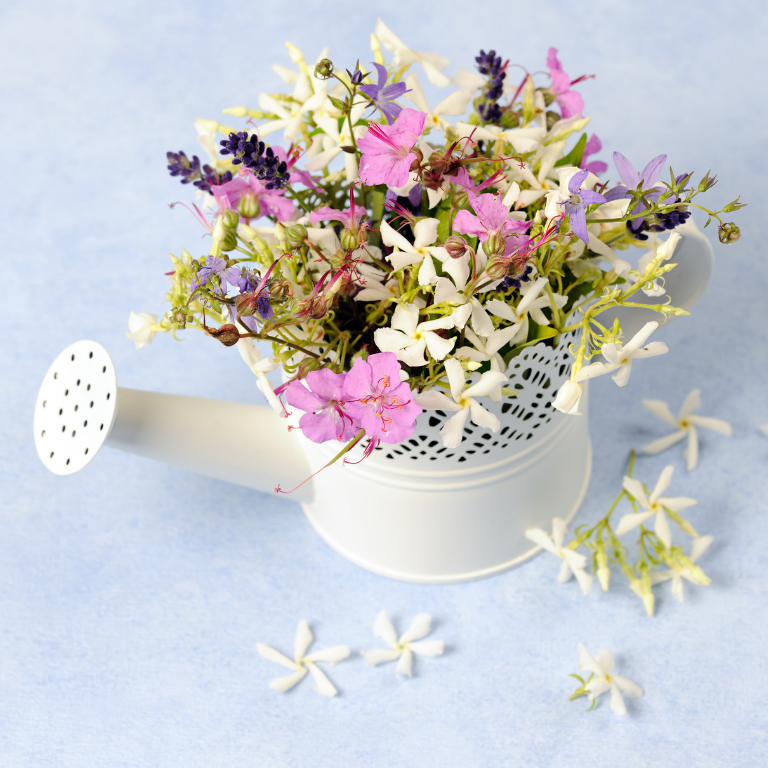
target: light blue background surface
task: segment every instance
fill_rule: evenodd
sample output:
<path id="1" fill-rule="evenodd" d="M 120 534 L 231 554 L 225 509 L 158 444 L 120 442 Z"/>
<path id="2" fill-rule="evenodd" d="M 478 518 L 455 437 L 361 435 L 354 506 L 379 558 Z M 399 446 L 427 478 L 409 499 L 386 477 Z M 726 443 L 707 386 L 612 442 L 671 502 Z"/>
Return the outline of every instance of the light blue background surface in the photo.
<path id="1" fill-rule="evenodd" d="M 4 283 L 0 415 L 0 766 L 25 766 L 441 766 L 758 766 L 766 761 L 768 511 L 765 499 L 768 441 L 757 428 L 768 421 L 764 242 L 766 11 L 762 3 L 388 3 L 377 8 L 358 3 L 90 2 L 5 2 L 0 10 L 1 244 Z M 278 88 L 271 63 L 290 64 L 282 43 L 290 39 L 313 58 L 325 43 L 340 67 L 368 60 L 368 37 L 378 14 L 412 47 L 450 55 L 453 67 L 470 66 L 479 47 L 492 48 L 532 68 L 543 68 L 548 45 L 557 46 L 567 72 L 599 75 L 579 87 L 607 151 L 619 150 L 639 165 L 665 151 L 677 172 L 712 168 L 722 180 L 709 199 L 724 202 L 741 194 L 751 206 L 733 217 L 743 228 L 743 241 L 729 248 L 717 244 L 713 285 L 692 316 L 664 330 L 671 354 L 637 365 L 625 391 L 602 379 L 594 384 L 594 477 L 578 520 L 595 519 L 619 488 L 629 449 L 665 433 L 639 403 L 644 396 L 669 400 L 675 410 L 691 388 L 702 387 L 705 413 L 732 421 L 734 436 L 703 435 L 700 469 L 688 475 L 679 449 L 637 462 L 637 475 L 651 483 L 668 461 L 677 467 L 672 491 L 699 499 L 690 519 L 716 541 L 700 563 L 714 580 L 709 589 L 686 586 L 686 603 L 678 605 L 663 585 L 653 620 L 617 576 L 615 588 L 583 598 L 575 583 L 555 584 L 558 563 L 548 555 L 494 579 L 442 588 L 398 583 L 358 570 L 323 545 L 294 504 L 105 449 L 83 473 L 62 479 L 47 473 L 35 456 L 30 423 L 38 384 L 53 357 L 71 341 L 92 337 L 112 352 L 120 385 L 244 401 L 259 400 L 252 376 L 233 352 L 191 333 L 184 344 L 161 337 L 138 354 L 124 334 L 129 310 L 163 312 L 168 252 L 195 247 L 199 230 L 186 212 L 166 206 L 191 195 L 165 172 L 165 150 L 198 151 L 192 121 Z M 417 612 L 429 611 L 448 650 L 442 658 L 416 661 L 414 680 L 396 680 L 391 665 L 371 669 L 357 654 L 328 672 L 342 695 L 326 701 L 306 682 L 280 697 L 266 686 L 282 670 L 256 655 L 257 640 L 291 653 L 297 620 L 309 619 L 319 648 L 345 642 L 354 649 L 376 647 L 370 624 L 383 606 L 402 630 Z M 569 702 L 579 643 L 615 651 L 618 671 L 646 689 L 624 720 L 610 713 L 607 700 L 587 714 L 585 700 Z"/>

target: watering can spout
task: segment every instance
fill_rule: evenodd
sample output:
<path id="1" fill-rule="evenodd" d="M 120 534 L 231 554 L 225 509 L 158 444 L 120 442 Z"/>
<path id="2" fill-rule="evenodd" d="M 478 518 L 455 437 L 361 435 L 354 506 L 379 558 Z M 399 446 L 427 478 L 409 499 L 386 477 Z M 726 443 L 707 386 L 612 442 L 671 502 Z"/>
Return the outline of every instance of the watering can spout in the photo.
<path id="1" fill-rule="evenodd" d="M 47 373 L 38 394 L 34 418 L 35 441 L 38 454 L 47 468 L 59 475 L 71 474 L 83 468 L 104 445 L 272 494 L 277 483 L 289 490 L 301 484 L 311 473 L 303 451 L 283 421 L 270 407 L 145 391 L 118 387 L 113 363 L 106 350 L 96 342 L 80 341 L 70 346 L 59 355 Z M 313 489 L 310 481 L 286 498 L 301 502 L 312 501 Z"/>

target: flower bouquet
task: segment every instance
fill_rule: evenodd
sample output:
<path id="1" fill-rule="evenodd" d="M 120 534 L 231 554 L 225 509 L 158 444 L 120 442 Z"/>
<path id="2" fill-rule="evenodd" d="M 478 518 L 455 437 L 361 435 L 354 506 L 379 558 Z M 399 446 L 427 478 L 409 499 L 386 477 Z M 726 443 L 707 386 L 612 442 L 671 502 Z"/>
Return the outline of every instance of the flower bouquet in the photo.
<path id="1" fill-rule="evenodd" d="M 593 156 L 602 149 L 598 136 L 588 134 L 579 82 L 564 71 L 554 48 L 546 58 L 549 75 L 539 79 L 490 50 L 475 57 L 475 70 L 444 74 L 449 62 L 441 56 L 411 50 L 380 21 L 371 40 L 372 62 L 341 68 L 323 51 L 314 65 L 288 43 L 293 67 L 273 66 L 291 93 L 261 94 L 257 109 L 240 105 L 223 111 L 241 121 L 238 128 L 198 119 L 198 140 L 209 156 L 207 164 L 182 152 L 168 152 L 168 171 L 198 192 L 188 207 L 212 241 L 207 254 L 185 251 L 171 259 L 169 310 L 163 317 L 131 313 L 129 337 L 140 347 L 158 333 L 193 328 L 240 352 L 273 409 L 297 427 L 308 441 L 336 446 L 322 466 L 344 459 L 360 443 L 363 459 L 380 449 L 390 458 L 431 452 L 464 460 L 488 444 L 500 445 L 501 414 L 512 413 L 532 371 L 519 362 L 557 352 L 556 367 L 542 375 L 538 416 L 581 413 L 587 379 L 609 373 L 620 388 L 628 383 L 633 360 L 668 352 L 664 342 L 647 340 L 660 323 L 650 322 L 626 339 L 619 319 L 602 321 L 618 308 L 656 311 L 660 320 L 688 313 L 666 295 L 665 281 L 680 234 L 694 207 L 718 222 L 720 242 L 735 242 L 740 230 L 720 217 L 743 206 L 737 199 L 715 212 L 697 200 L 715 184 L 715 177 L 673 172 L 662 153 L 639 170 L 619 152 L 613 154 L 615 173 Z M 423 452 L 413 451 L 415 429 L 426 420 L 440 428 Z M 436 107 L 430 108 L 419 78 L 422 72 L 433 86 L 454 88 Z M 265 374 L 282 367 L 283 383 L 275 387 Z M 271 356 L 263 357 L 255 340 L 271 344 Z"/>

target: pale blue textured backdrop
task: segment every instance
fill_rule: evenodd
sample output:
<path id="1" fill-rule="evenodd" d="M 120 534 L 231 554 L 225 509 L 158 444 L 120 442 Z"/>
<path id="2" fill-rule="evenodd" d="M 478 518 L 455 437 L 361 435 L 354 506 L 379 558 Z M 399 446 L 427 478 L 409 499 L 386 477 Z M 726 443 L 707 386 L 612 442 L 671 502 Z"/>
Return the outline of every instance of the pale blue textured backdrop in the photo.
<path id="1" fill-rule="evenodd" d="M 766 582 L 768 440 L 756 431 L 768 419 L 764 248 L 759 229 L 765 205 L 765 49 L 768 15 L 762 3 L 616 2 L 361 3 L 43 2 L 5 2 L 0 9 L 1 244 L 4 280 L 0 415 L 0 766 L 52 766 L 438 766 L 765 765 L 768 692 Z M 671 354 L 637 366 L 627 390 L 596 381 L 600 411 L 592 415 L 596 467 L 580 520 L 600 514 L 617 490 L 629 449 L 664 432 L 639 405 L 643 396 L 680 402 L 690 388 L 702 386 L 705 412 L 733 422 L 733 439 L 705 434 L 699 470 L 687 475 L 679 451 L 638 461 L 638 475 L 652 481 L 669 460 L 678 467 L 673 491 L 700 499 L 691 520 L 717 540 L 702 562 L 714 581 L 710 589 L 690 588 L 681 606 L 661 587 L 656 618 L 649 620 L 625 585 L 584 599 L 575 584 L 556 585 L 557 564 L 548 555 L 495 579 L 443 588 L 395 583 L 359 570 L 325 547 L 292 504 L 106 449 L 83 473 L 64 479 L 46 473 L 35 456 L 30 425 L 35 393 L 50 360 L 74 339 L 95 338 L 112 352 L 121 385 L 247 401 L 259 399 L 250 372 L 223 347 L 195 336 L 183 344 L 161 337 L 138 354 L 124 334 L 129 310 L 162 312 L 168 252 L 194 245 L 199 232 L 186 212 L 166 207 L 189 193 L 164 172 L 165 150 L 196 150 L 192 120 L 235 104 L 255 104 L 259 92 L 279 85 L 268 65 L 288 61 L 282 42 L 289 39 L 313 56 L 327 43 L 338 65 L 368 59 L 368 36 L 379 13 L 412 47 L 449 54 L 453 66 L 470 66 L 477 49 L 494 47 L 512 60 L 542 69 L 548 45 L 557 46 L 569 74 L 598 73 L 580 89 L 607 151 L 620 150 L 639 164 L 665 151 L 678 171 L 713 169 L 722 179 L 713 197 L 725 201 L 741 193 L 751 205 L 738 217 L 745 237 L 731 249 L 717 245 L 714 282 L 692 316 L 665 330 Z M 414 680 L 396 681 L 391 666 L 372 669 L 357 655 L 330 671 L 341 696 L 325 701 L 306 681 L 287 696 L 276 696 L 266 685 L 280 670 L 255 654 L 256 640 L 290 652 L 298 619 L 310 619 L 319 646 L 370 647 L 372 618 L 385 606 L 401 628 L 420 610 L 436 616 L 434 635 L 448 643 L 445 657 L 417 663 Z M 624 720 L 568 699 L 578 643 L 614 649 L 622 673 L 646 689 Z"/>

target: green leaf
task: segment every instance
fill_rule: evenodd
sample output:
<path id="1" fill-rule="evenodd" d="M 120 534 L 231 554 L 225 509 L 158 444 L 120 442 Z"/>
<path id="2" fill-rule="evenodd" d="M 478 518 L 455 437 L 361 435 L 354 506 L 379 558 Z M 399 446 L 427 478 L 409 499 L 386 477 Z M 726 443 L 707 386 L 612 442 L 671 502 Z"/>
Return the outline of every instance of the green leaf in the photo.
<path id="1" fill-rule="evenodd" d="M 554 167 L 571 166 L 580 167 L 583 158 L 584 152 L 587 142 L 587 135 L 585 132 L 579 140 L 570 153 L 557 162 L 556 162 Z"/>
<path id="2" fill-rule="evenodd" d="M 329 96 L 329 99 L 335 108 L 342 111 L 346 111 L 346 103 L 335 97 Z"/>

